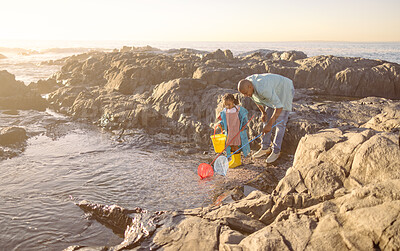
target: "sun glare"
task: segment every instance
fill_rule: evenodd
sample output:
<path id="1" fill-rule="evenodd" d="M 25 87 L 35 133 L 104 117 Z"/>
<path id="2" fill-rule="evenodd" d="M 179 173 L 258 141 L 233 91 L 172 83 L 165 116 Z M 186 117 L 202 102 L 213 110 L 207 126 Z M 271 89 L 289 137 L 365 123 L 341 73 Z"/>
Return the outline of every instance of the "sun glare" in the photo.
<path id="1" fill-rule="evenodd" d="M 41 0 L 35 1 L 17 0 L 4 2 L 0 5 L 2 12 L 0 19 L 2 26 L 0 33 L 0 40 L 9 39 L 45 39 L 68 40 L 124 40 L 189 41 L 294 41 L 317 40 L 352 41 L 400 41 L 400 16 L 397 12 L 400 8 L 400 2 L 392 0 L 373 1 L 369 0 L 365 1 L 355 0 L 350 2 L 342 0 L 331 2 L 311 0 L 302 2 L 289 0 L 280 2 L 253 0 L 244 2 L 234 1 L 212 1 L 208 0 L 200 2 L 186 1 L 128 1 L 124 0 L 110 1 L 103 0 L 97 1 L 90 0 L 84 1 L 73 0 L 69 1 L 59 1 Z"/>

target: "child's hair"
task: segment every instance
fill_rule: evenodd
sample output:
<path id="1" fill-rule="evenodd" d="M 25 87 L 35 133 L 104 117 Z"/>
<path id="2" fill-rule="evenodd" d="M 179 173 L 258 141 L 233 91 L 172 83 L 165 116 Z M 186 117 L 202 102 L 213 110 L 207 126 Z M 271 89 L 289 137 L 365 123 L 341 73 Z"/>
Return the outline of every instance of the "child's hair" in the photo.
<path id="1" fill-rule="evenodd" d="M 229 100 L 233 101 L 234 104 L 237 105 L 239 104 L 239 102 L 237 98 L 234 98 L 236 97 L 232 94 L 228 93 L 224 95 L 223 99 L 224 101 Z"/>

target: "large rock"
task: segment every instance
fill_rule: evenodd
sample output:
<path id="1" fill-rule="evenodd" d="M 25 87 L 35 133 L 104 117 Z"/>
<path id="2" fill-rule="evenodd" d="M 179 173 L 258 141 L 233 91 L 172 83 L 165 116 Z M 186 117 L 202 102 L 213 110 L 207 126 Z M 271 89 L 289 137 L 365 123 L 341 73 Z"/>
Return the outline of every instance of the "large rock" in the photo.
<path id="1" fill-rule="evenodd" d="M 0 71 L 0 97 L 7 97 L 21 95 L 25 94 L 29 92 L 29 89 L 25 86 L 23 82 L 15 80 L 15 76 L 12 74 L 4 70 Z"/>
<path id="2" fill-rule="evenodd" d="M 207 124 L 200 122 L 205 121 L 209 123 L 213 122 L 216 116 L 214 107 L 217 105 L 218 96 L 221 95 L 221 90 L 213 89 L 206 89 L 204 82 L 194 79 L 185 79 L 181 78 L 162 83 L 155 87 L 147 102 L 154 110 L 161 114 L 164 119 L 161 121 L 163 125 L 169 125 L 170 128 L 180 131 L 180 135 L 184 135 L 199 142 L 204 142 L 208 136 L 207 130 L 208 128 Z"/>
<path id="3" fill-rule="evenodd" d="M 287 171 L 287 177 L 291 177 L 295 174 L 296 180 L 283 178 L 276 189 L 284 194 L 294 192 L 288 189 L 296 189 L 297 192 L 307 191 L 312 196 L 318 198 L 332 198 L 337 190 L 343 187 L 349 189 L 370 183 L 381 181 L 390 178 L 399 180 L 400 176 L 396 170 L 400 167 L 400 150 L 397 143 L 399 138 L 396 134 L 383 132 L 379 133 L 369 129 L 358 128 L 344 131 L 337 129 L 333 129 L 323 130 L 313 135 L 307 135 L 301 139 L 294 158 L 293 167 Z M 289 186 L 286 181 L 297 186 Z"/>
<path id="4" fill-rule="evenodd" d="M 371 96 L 376 96 L 394 99 L 400 99 L 400 66 L 399 64 L 376 60 L 367 59 L 329 56 L 317 56 L 294 61 L 298 65 L 282 66 L 270 66 L 266 63 L 266 69 L 268 72 L 282 74 L 294 80 L 295 88 L 319 88 L 321 93 L 333 95 L 362 97 Z"/>
<path id="5" fill-rule="evenodd" d="M 6 70 L 0 71 L 0 108 L 5 109 L 26 109 L 45 110 L 47 106 L 47 103 L 40 95 L 33 92 L 26 86 L 20 81 L 16 81 L 14 75 L 7 72 Z"/>

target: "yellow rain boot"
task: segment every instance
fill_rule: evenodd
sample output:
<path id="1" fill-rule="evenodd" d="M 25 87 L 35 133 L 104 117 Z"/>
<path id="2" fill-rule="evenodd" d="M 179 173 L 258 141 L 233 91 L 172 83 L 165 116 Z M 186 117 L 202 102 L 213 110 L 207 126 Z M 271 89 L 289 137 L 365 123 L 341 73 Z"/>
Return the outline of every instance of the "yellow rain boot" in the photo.
<path id="1" fill-rule="evenodd" d="M 232 155 L 232 159 L 229 163 L 229 168 L 234 168 L 240 166 L 242 164 L 241 161 L 241 154 L 240 153 Z"/>

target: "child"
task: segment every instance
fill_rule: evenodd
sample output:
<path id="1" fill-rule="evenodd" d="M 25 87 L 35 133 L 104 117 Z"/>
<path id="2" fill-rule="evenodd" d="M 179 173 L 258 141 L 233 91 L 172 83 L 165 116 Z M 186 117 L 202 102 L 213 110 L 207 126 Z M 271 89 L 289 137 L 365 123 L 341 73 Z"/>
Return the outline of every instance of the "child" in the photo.
<path id="1" fill-rule="evenodd" d="M 242 144 L 248 143 L 247 130 L 241 131 L 239 135 L 237 135 L 241 129 L 245 126 L 248 120 L 247 116 L 248 112 L 245 108 L 238 105 L 239 103 L 233 94 L 225 94 L 223 98 L 223 103 L 225 107 L 218 118 L 227 136 L 226 143 L 230 145 L 226 148 L 227 156 L 239 149 Z M 229 163 L 229 168 L 234 168 L 241 165 L 241 156 L 240 152 L 232 155 L 232 159 Z M 250 149 L 249 145 L 247 145 L 241 149 L 245 157 L 250 153 Z"/>

